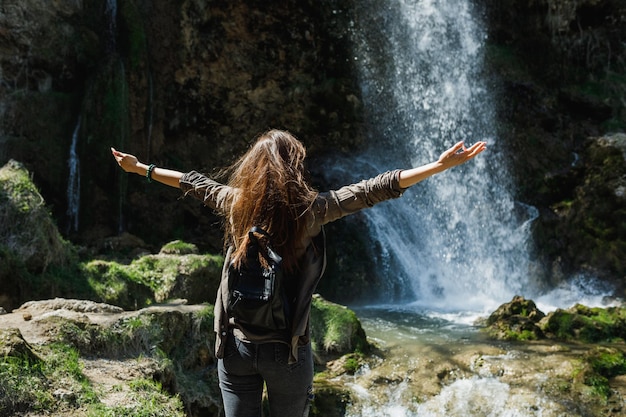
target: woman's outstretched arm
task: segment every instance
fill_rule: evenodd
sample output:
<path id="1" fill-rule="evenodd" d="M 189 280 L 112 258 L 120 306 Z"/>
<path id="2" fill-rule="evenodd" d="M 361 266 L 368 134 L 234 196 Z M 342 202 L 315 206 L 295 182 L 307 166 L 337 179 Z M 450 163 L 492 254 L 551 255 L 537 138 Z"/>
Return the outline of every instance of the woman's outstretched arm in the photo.
<path id="1" fill-rule="evenodd" d="M 399 178 L 399 185 L 403 188 L 407 188 L 433 175 L 466 162 L 474 157 L 486 149 L 486 142 L 478 142 L 467 149 L 463 142 L 459 142 L 442 153 L 437 161 L 414 168 L 401 171 Z"/>
<path id="2" fill-rule="evenodd" d="M 119 166 L 126 172 L 135 173 L 146 177 L 150 167 L 151 166 L 141 162 L 133 155 L 121 152 L 111 148 L 112 153 Z M 163 168 L 153 167 L 150 175 L 150 179 L 172 187 L 179 188 L 179 181 L 183 174 L 182 172 Z"/>

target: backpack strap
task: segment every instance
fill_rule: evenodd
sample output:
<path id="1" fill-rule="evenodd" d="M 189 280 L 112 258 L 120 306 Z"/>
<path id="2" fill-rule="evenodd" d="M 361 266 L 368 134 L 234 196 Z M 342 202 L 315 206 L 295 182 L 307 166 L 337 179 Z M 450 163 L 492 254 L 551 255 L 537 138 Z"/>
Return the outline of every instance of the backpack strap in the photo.
<path id="1" fill-rule="evenodd" d="M 273 262 L 279 265 L 282 261 L 282 257 L 275 252 L 271 246 L 271 238 L 270 234 L 263 229 L 257 226 L 253 226 L 248 233 L 250 240 L 258 244 L 258 238 L 254 235 L 257 233 L 267 238 L 269 242 L 267 246 L 267 253 Z M 261 251 L 261 255 L 265 256 L 265 252 Z"/>
<path id="2" fill-rule="evenodd" d="M 257 226 L 253 226 L 248 233 L 251 238 L 254 236 L 251 236 L 255 233 L 256 233 L 260 234 L 269 239 L 271 236 L 263 229 Z M 257 238 L 255 237 L 254 237 L 255 239 Z"/>

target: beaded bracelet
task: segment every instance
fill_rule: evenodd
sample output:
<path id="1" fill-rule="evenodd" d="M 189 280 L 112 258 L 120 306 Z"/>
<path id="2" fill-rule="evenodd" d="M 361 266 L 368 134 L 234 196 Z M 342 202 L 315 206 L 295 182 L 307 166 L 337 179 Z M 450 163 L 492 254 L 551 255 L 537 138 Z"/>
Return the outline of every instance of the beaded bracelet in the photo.
<path id="1" fill-rule="evenodd" d="M 149 183 L 153 182 L 152 181 L 152 173 L 154 169 L 157 166 L 154 164 L 150 164 L 146 172 L 146 177 Z"/>

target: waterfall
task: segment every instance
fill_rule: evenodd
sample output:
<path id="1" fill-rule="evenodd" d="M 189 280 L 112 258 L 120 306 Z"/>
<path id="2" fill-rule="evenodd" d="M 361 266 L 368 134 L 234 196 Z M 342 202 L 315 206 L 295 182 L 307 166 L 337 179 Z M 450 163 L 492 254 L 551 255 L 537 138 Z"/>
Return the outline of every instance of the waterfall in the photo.
<path id="1" fill-rule="evenodd" d="M 68 162 L 69 172 L 67 192 L 67 213 L 69 221 L 68 229 L 68 233 L 72 231 L 78 231 L 79 221 L 80 195 L 80 163 L 77 151 L 77 145 L 80 127 L 80 117 L 74 130 L 70 147 Z"/>
<path id="2" fill-rule="evenodd" d="M 107 51 L 111 53 L 115 52 L 117 48 L 116 36 L 117 28 L 116 19 L 117 21 L 117 0 L 107 0 L 105 6 L 105 16 L 107 25 L 106 30 L 106 42 Z"/>
<path id="3" fill-rule="evenodd" d="M 354 175 L 366 176 L 388 169 L 416 166 L 436 160 L 441 152 L 460 140 L 470 144 L 482 139 L 488 143 L 488 150 L 468 163 L 432 177 L 408 190 L 402 198 L 365 211 L 373 237 L 383 249 L 379 262 L 383 276 L 399 279 L 407 290 L 405 297 L 413 298 L 418 306 L 439 311 L 473 310 L 486 312 L 517 294 L 529 296 L 535 291 L 530 278 L 532 265 L 529 255 L 529 226 L 538 214 L 536 208 L 514 201 L 510 176 L 499 152 L 500 142 L 494 116 L 494 99 L 482 74 L 482 57 L 486 32 L 470 0 L 365 0 L 357 3 L 351 31 L 354 53 L 368 126 L 370 147 L 364 155 L 328 167 L 329 176 L 338 181 L 355 180 Z"/>

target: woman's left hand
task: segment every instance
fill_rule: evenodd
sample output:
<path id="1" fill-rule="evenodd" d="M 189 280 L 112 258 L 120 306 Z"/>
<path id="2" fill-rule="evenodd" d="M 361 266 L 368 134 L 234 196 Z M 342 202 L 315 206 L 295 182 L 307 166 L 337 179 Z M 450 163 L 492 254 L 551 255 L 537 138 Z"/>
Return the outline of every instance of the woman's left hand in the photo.
<path id="1" fill-rule="evenodd" d="M 462 164 L 475 157 L 486 149 L 486 142 L 477 142 L 468 148 L 467 149 L 463 141 L 461 141 L 442 153 L 437 162 L 442 165 L 446 169 Z"/>

